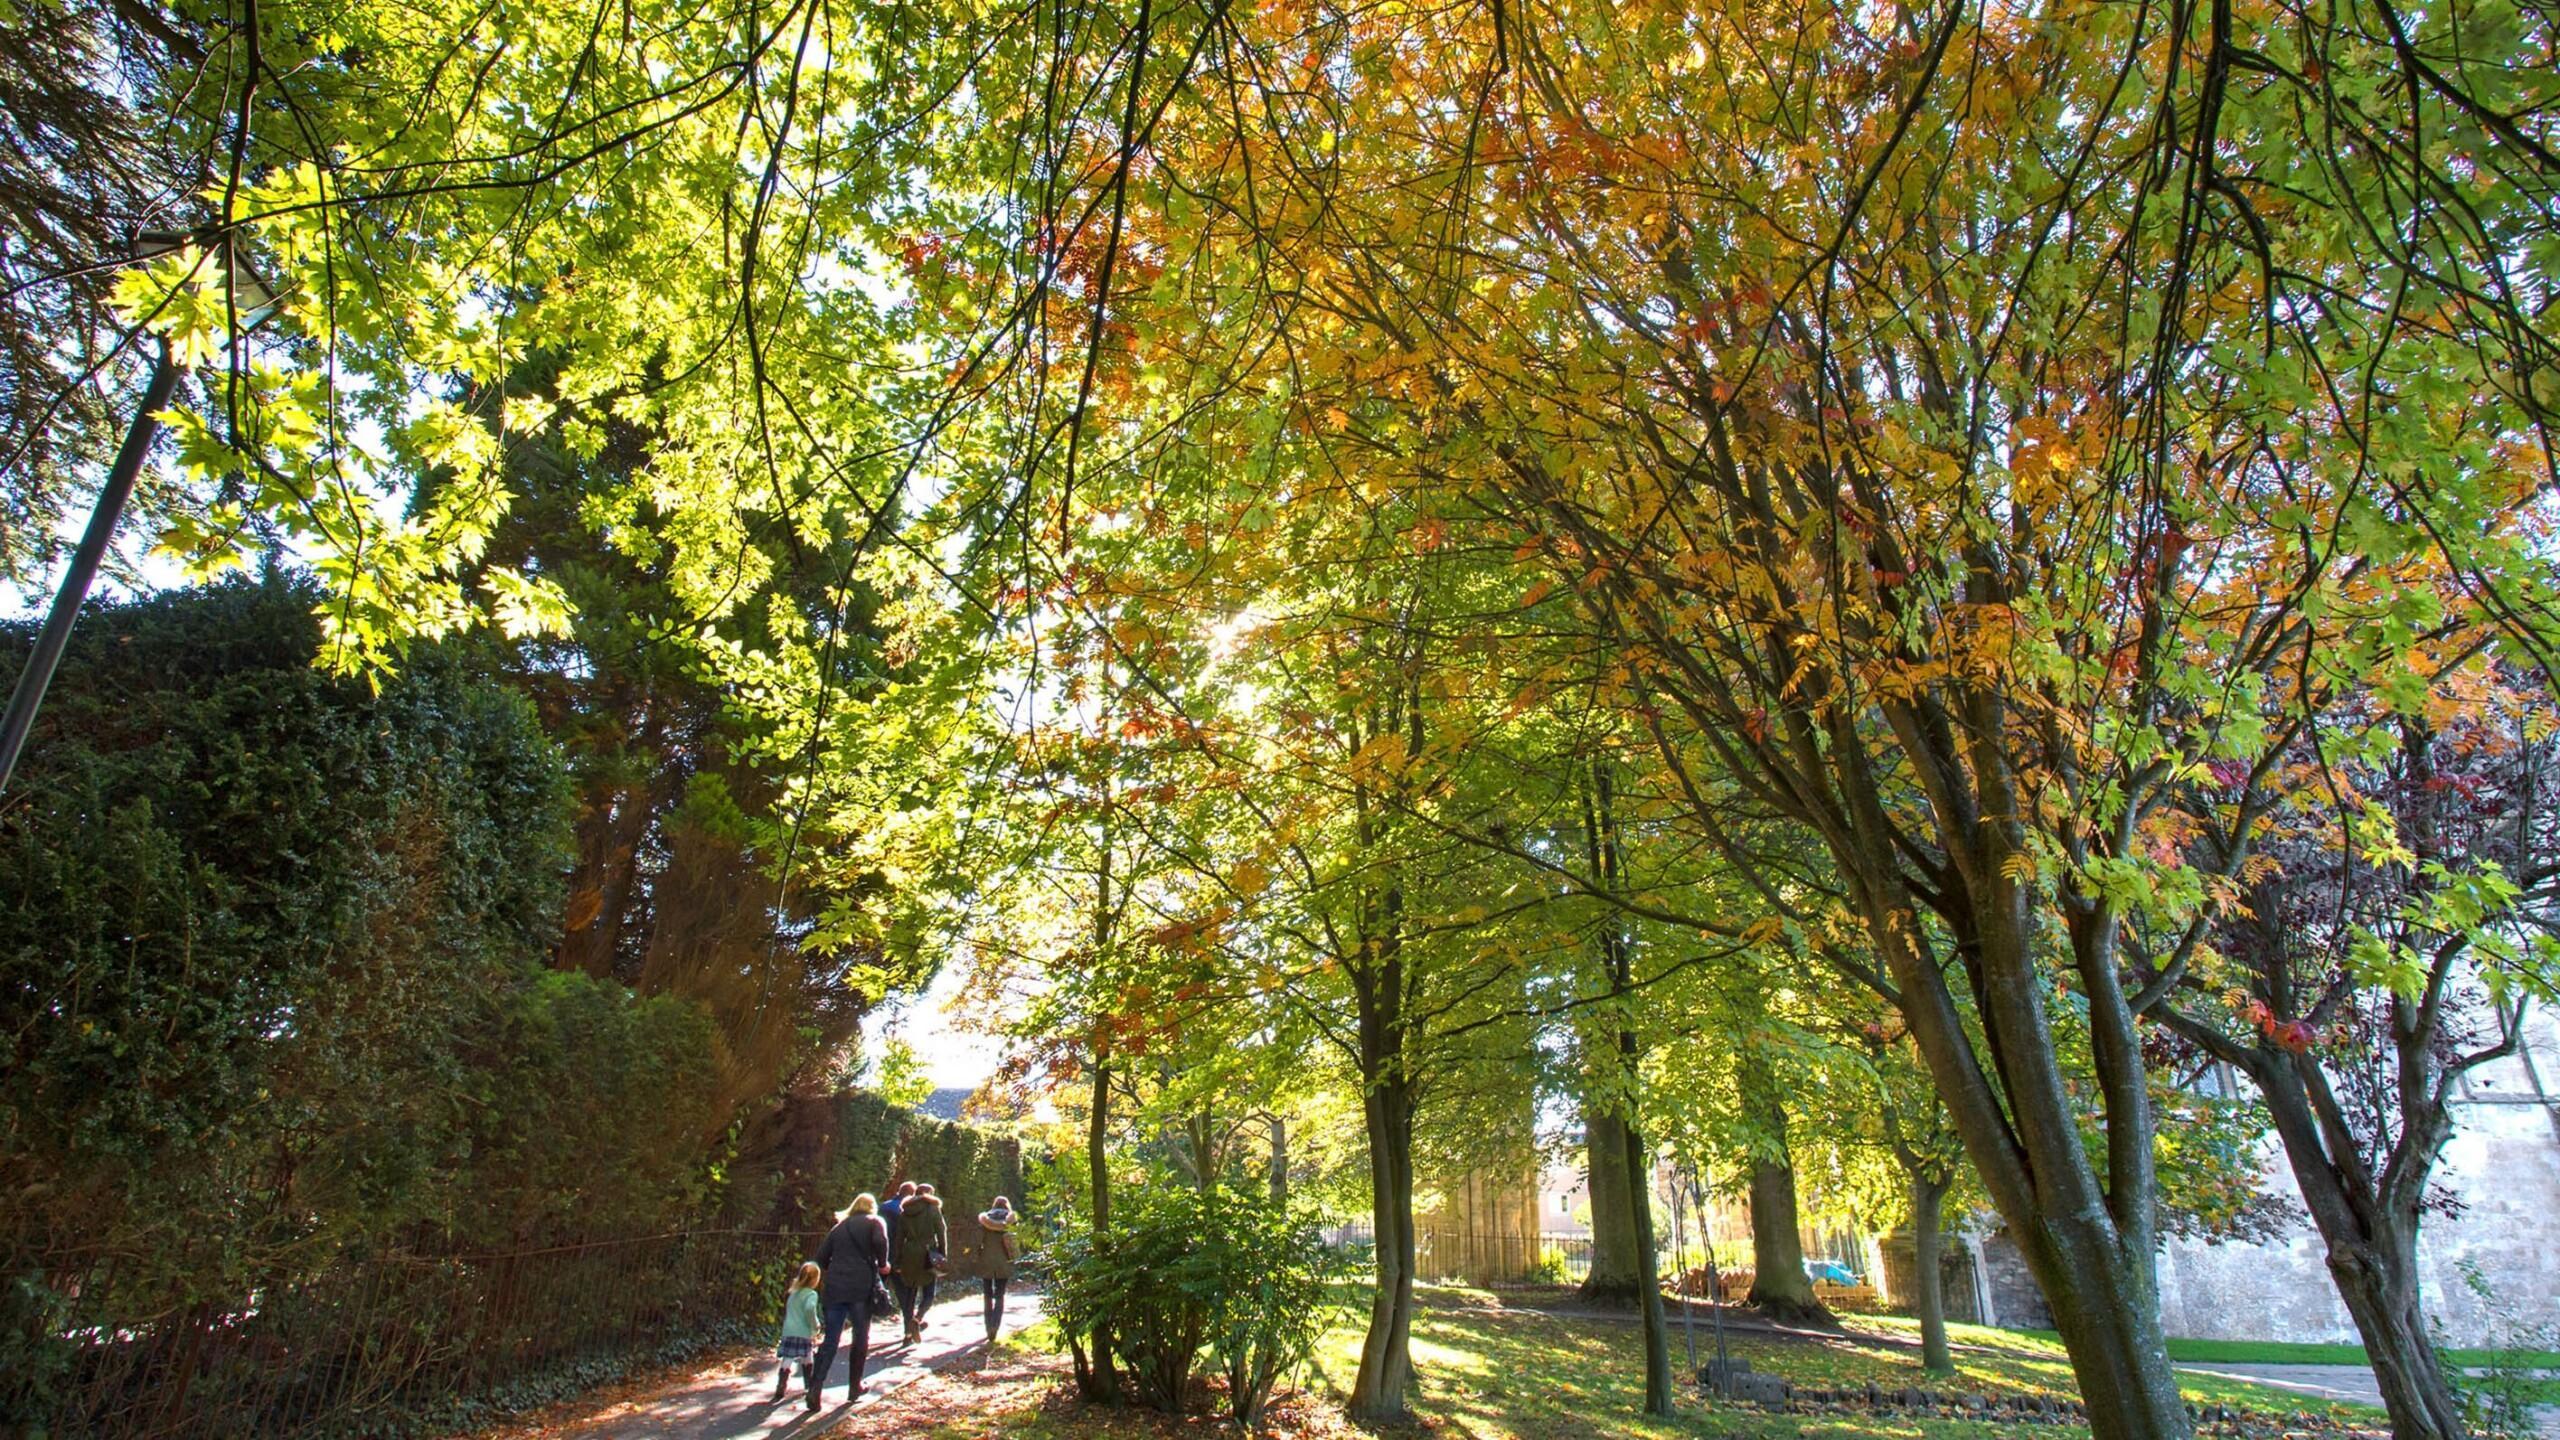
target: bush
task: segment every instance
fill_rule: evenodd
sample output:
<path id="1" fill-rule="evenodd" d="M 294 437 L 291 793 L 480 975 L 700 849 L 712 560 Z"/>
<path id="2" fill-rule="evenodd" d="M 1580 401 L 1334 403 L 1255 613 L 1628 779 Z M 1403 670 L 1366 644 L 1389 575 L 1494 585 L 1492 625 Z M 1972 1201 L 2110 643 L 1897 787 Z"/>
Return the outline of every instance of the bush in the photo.
<path id="1" fill-rule="evenodd" d="M 932 1181 L 954 1216 L 976 1213 L 999 1193 L 1015 1200 L 1017 1209 L 1028 1209 L 1019 1143 L 1012 1138 L 977 1126 L 939 1120 L 865 1090 L 791 1096 L 781 1117 L 786 1137 L 774 1150 L 781 1170 L 770 1221 L 775 1228 L 816 1233 L 832 1224 L 832 1215 L 862 1191 L 885 1196 L 901 1180 Z"/>
<path id="2" fill-rule="evenodd" d="M 1248 1429 L 1257 1427 L 1277 1380 L 1306 1361 L 1324 1325 L 1328 1283 L 1336 1276 L 1331 1253 L 1310 1216 L 1269 1209 L 1249 1210 L 1227 1243 L 1241 1242 L 1243 1261 L 1229 1278 L 1212 1347 L 1227 1377 L 1229 1416 Z"/>
<path id="3" fill-rule="evenodd" d="M 935 1179 L 963 1205 L 1020 1192 L 1013 1143 L 854 1095 L 803 1095 L 779 1110 L 722 1088 L 739 1067 L 714 1006 L 687 992 L 637 994 L 614 977 L 554 968 L 576 802 L 561 755 L 529 700 L 459 647 L 420 648 L 379 689 L 319 672 L 312 587 L 277 576 L 158 596 L 84 614 L 0 817 L 0 1401 L 0 1434 L 265 1434 L 293 1425 L 389 1436 L 394 1408 L 417 1425 L 599 1375 L 675 1335 L 723 1333 L 743 1315 L 762 1328 L 799 1240 L 730 1233 L 756 1226 L 813 1232 L 825 1211 L 901 1172 Z M 184 1424 L 129 1404 L 127 1378 L 148 1374 L 151 1394 L 184 1397 Z M 0 624 L 0 689 L 24 661 L 32 627 Z"/>
<path id="4" fill-rule="evenodd" d="M 19 1181 L 0 1241 L 9 1262 L 86 1247 L 153 1254 L 188 1248 L 182 1272 L 218 1285 L 285 1251 L 327 1252 L 365 1234 L 442 1229 L 454 1220 L 452 1178 L 469 1144 L 458 1094 L 486 1101 L 469 1056 L 518 990 L 539 972 L 557 921 L 571 801 L 559 760 L 527 702 L 427 654 L 377 692 L 312 668 L 320 638 L 309 588 L 279 581 L 185 592 L 85 615 L 37 726 L 0 827 L 0 1169 Z M 25 630 L 0 638 L 0 671 L 14 672 Z"/>
<path id="5" fill-rule="evenodd" d="M 528 701 L 441 651 L 423 651 L 378 690 L 313 668 L 320 637 L 310 587 L 274 579 L 181 592 L 84 615 L 0 819 L 0 1165 L 12 1202 L 0 1210 L 0 1434 L 40 1428 L 115 1362 L 209 1328 L 224 1345 L 291 1334 L 303 1367 L 289 1385 L 272 1358 L 244 1367 L 280 1393 L 338 1383 L 300 1310 L 336 1313 L 361 1292 L 339 1279 L 410 1257 L 463 1255 L 681 1228 L 717 1181 L 726 1119 L 708 1101 L 719 1041 L 702 1007 L 547 968 L 559 921 L 572 800 L 560 759 Z M 226 1396 L 216 1357 L 185 1393 L 197 1412 Z M 13 680 L 29 631 L 0 626 L 0 687 Z M 121 1346 L 80 1344 L 80 1333 L 123 1333 Z"/>
<path id="6" fill-rule="evenodd" d="M 1326 1285 L 1336 1266 L 1311 1217 L 1301 1212 L 1270 1208 L 1256 1195 L 1223 1187 L 1209 1191 L 1161 1180 L 1115 1191 L 1112 1224 L 1100 1237 L 1071 1229 L 1050 1246 L 1051 1308 L 1090 1394 L 1111 1388 L 1114 1374 L 1125 1369 L 1133 1398 L 1155 1409 L 1180 1412 L 1201 1355 L 1207 1351 L 1227 1379 L 1227 1412 L 1242 1425 L 1256 1426 L 1277 1380 L 1307 1357 L 1324 1322 Z"/>
<path id="7" fill-rule="evenodd" d="M 2519 1437 L 2537 1434 L 2537 1413 L 2545 1399 L 2546 1383 L 2537 1367 L 2539 1357 L 2560 1346 L 2560 1330 L 2528 1320 L 2512 1302 L 2500 1296 L 2476 1261 L 2466 1257 L 2457 1263 L 2462 1283 L 2489 1318 L 2496 1338 L 2476 1372 L 2451 1361 L 2438 1340 L 2439 1362 L 2453 1384 L 2472 1429 L 2486 1437 Z"/>

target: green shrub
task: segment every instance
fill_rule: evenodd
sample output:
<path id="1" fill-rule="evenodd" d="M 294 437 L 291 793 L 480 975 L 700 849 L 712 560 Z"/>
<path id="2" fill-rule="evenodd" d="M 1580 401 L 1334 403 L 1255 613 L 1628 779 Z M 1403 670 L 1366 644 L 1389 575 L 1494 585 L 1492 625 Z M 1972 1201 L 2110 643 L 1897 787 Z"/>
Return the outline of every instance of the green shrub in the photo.
<path id="1" fill-rule="evenodd" d="M 1310 1215 L 1269 1206 L 1257 1195 L 1226 1187 L 1205 1191 L 1183 1183 L 1160 1181 L 1115 1190 L 1111 1224 L 1099 1238 L 1080 1228 L 1065 1228 L 1047 1250 L 1051 1311 L 1091 1393 L 1124 1373 L 1133 1399 L 1152 1408 L 1179 1413 L 1204 1352 L 1227 1378 L 1227 1412 L 1242 1425 L 1256 1426 L 1277 1380 L 1307 1357 L 1322 1326 L 1333 1261 Z"/>
<path id="2" fill-rule="evenodd" d="M 2465 1418 L 2477 1433 L 2496 1440 L 2537 1435 L 2537 1412 L 2552 1399 L 2552 1384 L 2542 1377 L 2537 1361 L 2560 1345 L 2560 1331 L 2525 1317 L 2514 1303 L 2500 1295 L 2476 1261 L 2466 1256 L 2457 1263 L 2463 1285 L 2490 1319 L 2495 1340 L 2477 1355 L 2481 1363 L 2470 1368 L 2453 1361 L 2439 1339 L 2437 1346 L 2440 1361 L 2465 1410 Z"/>
<path id="3" fill-rule="evenodd" d="M 194 1434 L 268 1434 L 284 1416 L 340 1415 L 367 1435 L 392 1433 L 379 1414 L 502 1403 L 606 1373 L 669 1336 L 770 1323 L 778 1280 L 821 1214 L 902 1174 L 939 1181 L 958 1209 L 1021 1191 L 1013 1142 L 853 1095 L 799 1094 L 783 1108 L 721 1089 L 730 1046 L 705 1002 L 554 967 L 575 803 L 562 757 L 527 698 L 460 649 L 421 647 L 378 690 L 319 672 L 313 589 L 273 577 L 179 592 L 84 614 L 0 817 L 0 1332 L 0 1435 L 101 1432 L 124 1370 L 180 1364 Z M 707 781 L 687 793 L 687 824 L 736 826 L 737 807 Z M 26 654 L 32 627 L 0 625 L 0 689 Z"/>
<path id="4" fill-rule="evenodd" d="M 0 1173 L 11 1177 L 0 1219 L 0 1432 L 38 1426 L 95 1374 L 101 1356 L 64 1338 L 87 1328 L 169 1331 L 174 1316 L 232 1314 L 252 1294 L 263 1332 L 299 1334 L 295 1305 L 343 1306 L 342 1277 L 383 1256 L 484 1252 L 681 1227 L 700 1209 L 728 1123 L 704 1103 L 718 1040 L 697 1004 L 636 998 L 615 984 L 551 971 L 573 804 L 560 757 L 527 700 L 440 651 L 422 651 L 378 690 L 313 668 L 320 637 L 309 587 L 273 578 L 172 594 L 84 615 L 0 818 Z M 27 627 L 0 627 L 0 687 L 26 651 Z"/>
<path id="5" fill-rule="evenodd" d="M 526 701 L 428 652 L 376 692 L 313 669 L 319 636 L 309 588 L 275 580 L 186 592 L 85 615 L 37 726 L 0 825 L 0 1166 L 19 1183 L 0 1227 L 0 1260 L 88 1247 L 140 1253 L 190 1252 L 178 1273 L 218 1288 L 280 1253 L 325 1251 L 366 1235 L 447 1228 L 472 1100 L 491 1099 L 469 1055 L 540 968 L 557 924 L 571 800 L 557 754 Z M 14 671 L 25 630 L 0 640 L 0 672 Z"/>
<path id="6" fill-rule="evenodd" d="M 1333 1257 L 1311 1215 L 1246 1205 L 1222 1242 L 1238 1251 L 1240 1260 L 1229 1276 L 1212 1348 L 1227 1377 L 1229 1416 L 1248 1429 L 1257 1428 L 1278 1379 L 1306 1362 L 1324 1325 L 1329 1284 L 1337 1275 Z"/>

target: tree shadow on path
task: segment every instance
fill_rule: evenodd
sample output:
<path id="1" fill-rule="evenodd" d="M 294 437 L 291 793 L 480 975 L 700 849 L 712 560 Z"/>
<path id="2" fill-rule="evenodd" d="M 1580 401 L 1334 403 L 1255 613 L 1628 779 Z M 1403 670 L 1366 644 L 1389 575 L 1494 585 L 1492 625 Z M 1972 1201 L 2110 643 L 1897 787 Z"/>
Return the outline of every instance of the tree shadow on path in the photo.
<path id="1" fill-rule="evenodd" d="M 547 1425 L 504 1432 L 513 1440 L 605 1440 L 814 1440 L 861 1416 L 890 1394 L 932 1372 L 979 1360 L 986 1350 L 981 1303 L 974 1285 L 967 1285 L 933 1308 L 924 1339 L 913 1347 L 897 1342 L 895 1318 L 876 1324 L 860 1402 L 845 1402 L 850 1356 L 840 1351 L 818 1412 L 808 1412 L 796 1381 L 784 1401 L 772 1400 L 777 1367 L 768 1349 L 728 1360 L 662 1386 Z M 1016 1335 L 1042 1316 L 1038 1295 L 1018 1290 L 1008 1297 L 1003 1331 Z"/>

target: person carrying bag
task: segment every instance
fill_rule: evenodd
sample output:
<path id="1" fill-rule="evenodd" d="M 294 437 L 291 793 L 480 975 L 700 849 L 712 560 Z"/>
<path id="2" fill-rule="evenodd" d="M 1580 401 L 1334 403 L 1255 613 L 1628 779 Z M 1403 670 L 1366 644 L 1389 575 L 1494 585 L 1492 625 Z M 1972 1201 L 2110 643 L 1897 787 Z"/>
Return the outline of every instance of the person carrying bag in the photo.
<path id="1" fill-rule="evenodd" d="M 850 1326 L 850 1375 L 847 1404 L 863 1395 L 871 1320 L 888 1309 L 881 1281 L 890 1264 L 888 1237 L 873 1195 L 864 1192 L 855 1198 L 822 1241 L 812 1261 L 821 1271 L 820 1297 L 824 1319 L 823 1338 L 812 1358 L 806 1401 L 807 1411 L 816 1412 L 839 1345 L 839 1334 Z"/>
<path id="2" fill-rule="evenodd" d="M 925 1319 L 934 1301 L 936 1285 L 950 1247 L 950 1238 L 940 1199 L 931 1184 L 919 1183 L 915 1194 L 902 1203 L 893 1266 L 905 1317 L 905 1338 L 910 1345 L 921 1340 Z"/>

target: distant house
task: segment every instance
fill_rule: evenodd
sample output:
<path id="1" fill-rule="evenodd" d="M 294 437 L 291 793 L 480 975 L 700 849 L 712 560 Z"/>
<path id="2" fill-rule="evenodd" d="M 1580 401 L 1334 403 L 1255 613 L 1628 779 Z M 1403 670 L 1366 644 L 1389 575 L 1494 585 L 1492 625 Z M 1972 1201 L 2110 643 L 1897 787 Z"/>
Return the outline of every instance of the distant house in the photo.
<path id="1" fill-rule="evenodd" d="M 935 1089 L 915 1107 L 918 1112 L 930 1117 L 946 1121 L 960 1121 L 964 1107 L 974 1091 L 971 1087 L 941 1087 Z"/>
<path id="2" fill-rule="evenodd" d="M 1580 1165 L 1550 1160 L 1543 1168 L 1540 1191 L 1538 1228 L 1543 1235 L 1561 1238 L 1581 1238 L 1590 1235 L 1587 1175 Z"/>

